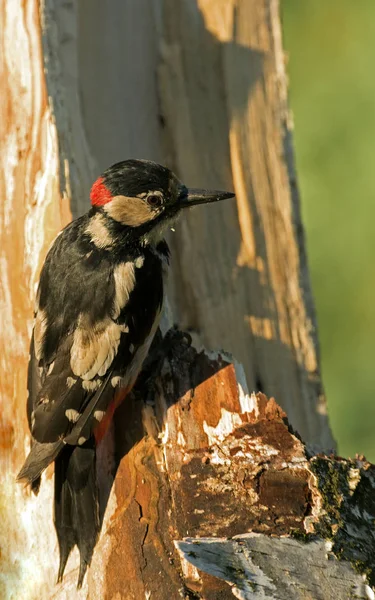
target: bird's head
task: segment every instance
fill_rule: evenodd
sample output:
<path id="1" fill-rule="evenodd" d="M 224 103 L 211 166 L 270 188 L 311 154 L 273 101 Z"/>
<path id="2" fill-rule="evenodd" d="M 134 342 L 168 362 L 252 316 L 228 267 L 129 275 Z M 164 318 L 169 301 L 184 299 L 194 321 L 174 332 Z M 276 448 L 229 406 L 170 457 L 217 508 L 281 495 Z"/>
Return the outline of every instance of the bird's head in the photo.
<path id="1" fill-rule="evenodd" d="M 154 235 L 161 239 L 164 229 L 171 224 L 183 209 L 199 204 L 214 202 L 220 200 L 233 197 L 234 193 L 187 188 L 169 169 L 151 161 L 130 159 L 116 164 L 107 169 L 97 180 L 92 187 L 90 195 L 92 206 L 121 225 L 139 230 L 140 235 L 149 236 Z"/>

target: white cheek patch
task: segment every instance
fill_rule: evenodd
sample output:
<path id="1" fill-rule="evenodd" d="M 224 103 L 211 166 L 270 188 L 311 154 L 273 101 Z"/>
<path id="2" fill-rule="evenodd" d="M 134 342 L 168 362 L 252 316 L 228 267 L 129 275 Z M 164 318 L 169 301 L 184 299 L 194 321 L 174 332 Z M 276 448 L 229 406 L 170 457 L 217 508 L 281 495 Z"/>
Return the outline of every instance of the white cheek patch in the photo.
<path id="1" fill-rule="evenodd" d="M 111 201 L 107 203 L 104 207 L 105 212 L 114 220 L 127 226 L 133 227 L 137 227 L 154 219 L 158 216 L 159 211 L 153 209 L 148 205 L 146 201 L 138 197 L 129 197 L 120 195 L 118 196 L 114 196 Z"/>

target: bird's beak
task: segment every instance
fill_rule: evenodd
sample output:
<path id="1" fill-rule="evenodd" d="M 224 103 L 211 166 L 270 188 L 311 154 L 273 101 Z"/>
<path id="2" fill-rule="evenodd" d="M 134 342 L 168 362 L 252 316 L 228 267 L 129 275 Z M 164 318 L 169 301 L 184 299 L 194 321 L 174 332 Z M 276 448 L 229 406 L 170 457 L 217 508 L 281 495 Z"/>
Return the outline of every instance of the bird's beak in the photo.
<path id="1" fill-rule="evenodd" d="M 189 188 L 187 191 L 187 195 L 181 198 L 181 203 L 182 207 L 187 208 L 195 205 L 214 202 L 222 200 L 231 198 L 235 196 L 235 194 L 231 192 L 218 191 L 214 191 L 210 190 Z"/>

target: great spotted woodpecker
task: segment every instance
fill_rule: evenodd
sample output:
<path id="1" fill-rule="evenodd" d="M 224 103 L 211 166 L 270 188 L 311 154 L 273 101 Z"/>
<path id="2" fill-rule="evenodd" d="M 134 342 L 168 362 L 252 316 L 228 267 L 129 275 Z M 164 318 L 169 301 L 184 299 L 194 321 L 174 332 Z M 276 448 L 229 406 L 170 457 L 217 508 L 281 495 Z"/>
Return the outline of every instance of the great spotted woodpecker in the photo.
<path id="1" fill-rule="evenodd" d="M 70 223 L 57 237 L 47 255 L 41 274 L 38 290 L 28 372 L 28 390 L 27 413 L 31 436 L 31 450 L 17 478 L 28 483 L 38 493 L 42 471 L 55 460 L 54 519 L 60 554 L 58 581 L 62 579 L 68 556 L 76 544 L 80 553 L 79 588 L 92 557 L 99 530 L 98 492 L 96 482 L 96 450 L 107 430 L 116 408 L 134 385 L 158 326 L 163 300 L 169 253 L 163 234 L 184 208 L 233 197 L 232 193 L 191 189 L 186 188 L 170 170 L 153 162 L 142 160 L 125 160 L 107 169 L 92 187 L 90 211 Z"/>

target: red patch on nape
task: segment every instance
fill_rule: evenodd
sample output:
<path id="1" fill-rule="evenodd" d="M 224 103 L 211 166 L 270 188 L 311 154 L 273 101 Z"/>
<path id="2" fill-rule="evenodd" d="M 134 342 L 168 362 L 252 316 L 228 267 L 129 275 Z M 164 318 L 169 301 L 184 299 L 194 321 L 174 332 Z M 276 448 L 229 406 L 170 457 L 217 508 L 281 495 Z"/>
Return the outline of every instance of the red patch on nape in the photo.
<path id="1" fill-rule="evenodd" d="M 112 198 L 111 193 L 105 185 L 104 183 L 104 179 L 101 177 L 96 180 L 91 189 L 90 197 L 92 205 L 98 206 L 102 206 L 109 202 Z"/>

